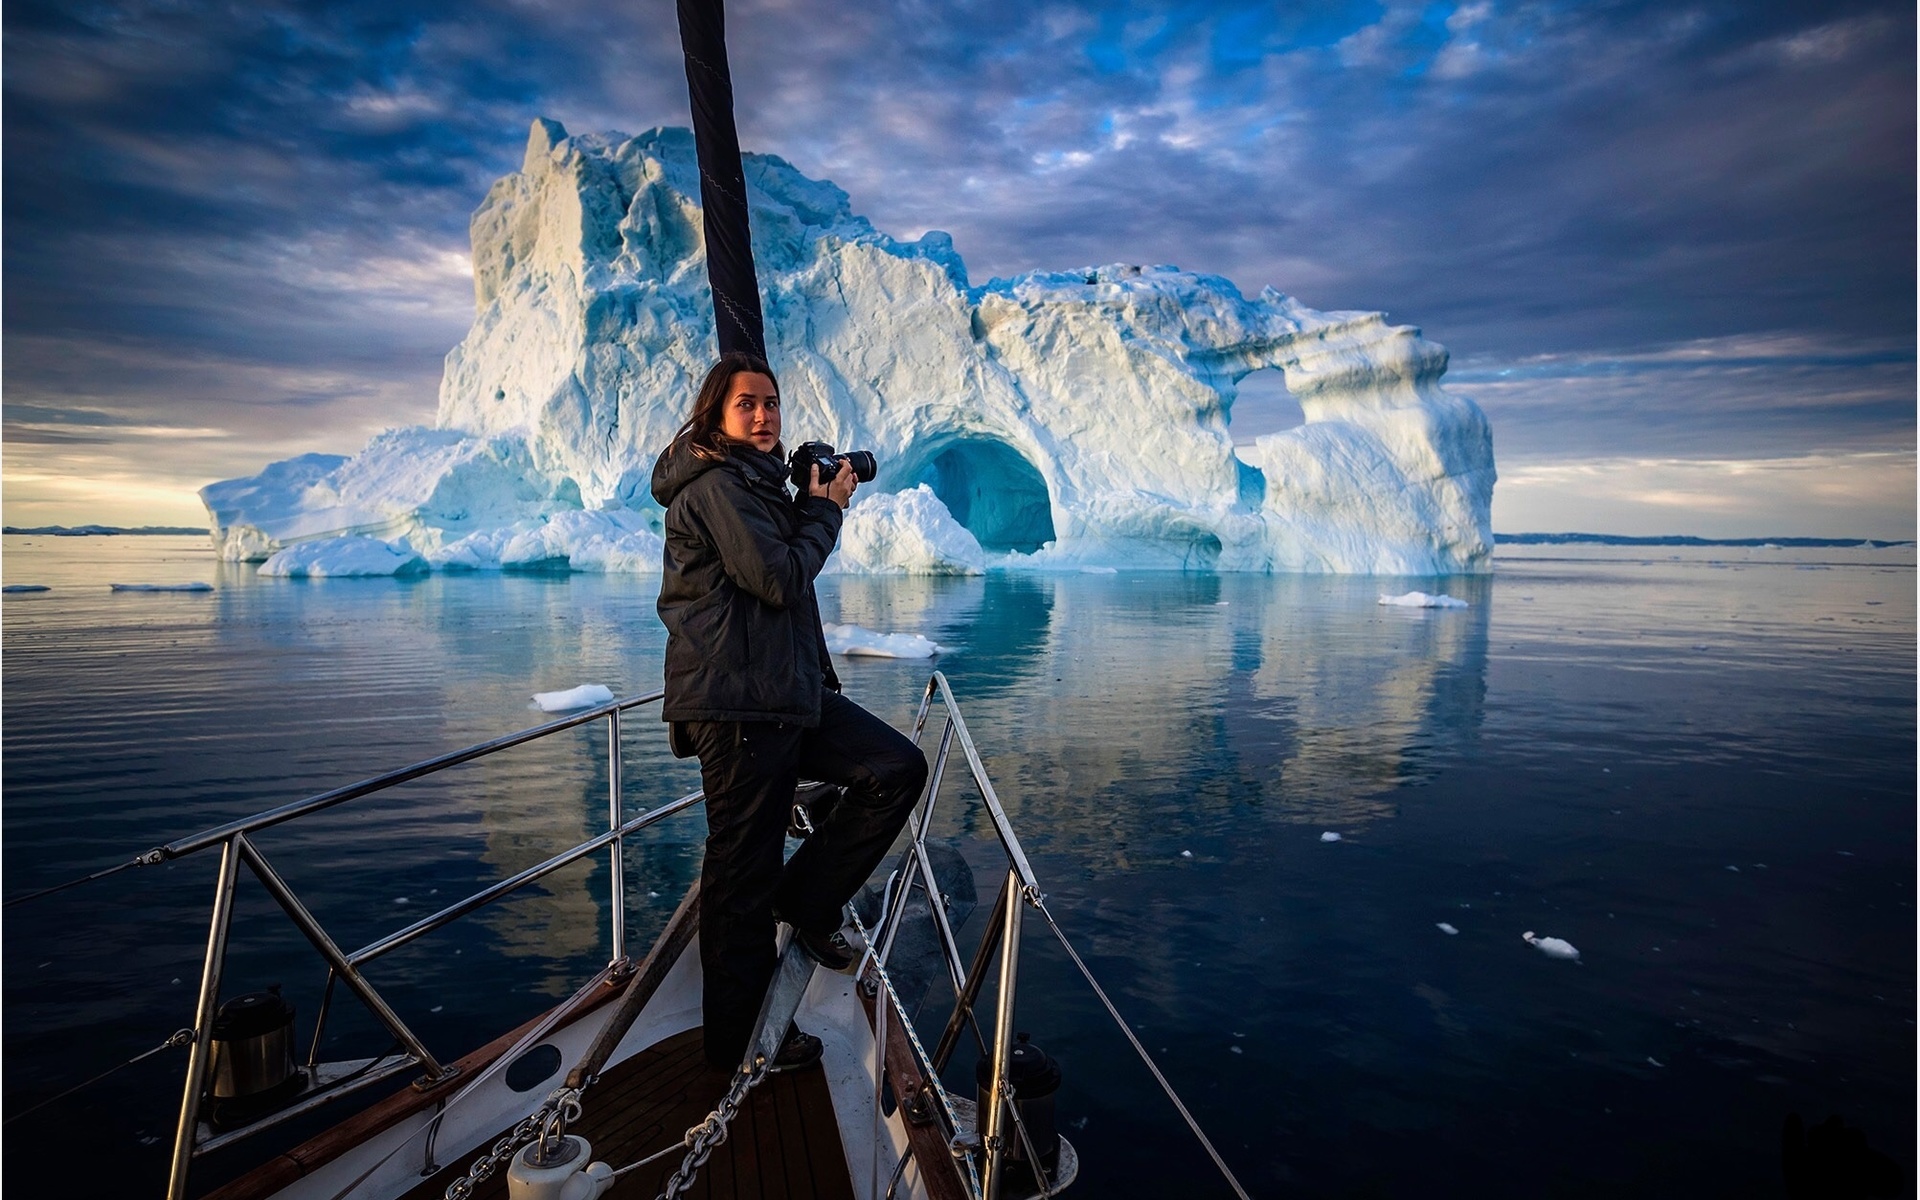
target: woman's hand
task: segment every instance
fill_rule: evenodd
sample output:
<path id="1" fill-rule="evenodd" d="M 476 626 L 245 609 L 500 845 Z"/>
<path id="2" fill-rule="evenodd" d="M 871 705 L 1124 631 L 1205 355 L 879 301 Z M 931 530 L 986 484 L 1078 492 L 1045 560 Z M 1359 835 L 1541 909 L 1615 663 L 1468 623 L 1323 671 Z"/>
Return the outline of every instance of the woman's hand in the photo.
<path id="1" fill-rule="evenodd" d="M 832 480 L 823 486 L 821 482 L 817 463 L 810 468 L 809 495 L 825 495 L 845 511 L 858 484 L 850 461 L 843 456 L 839 460 L 842 465 Z"/>

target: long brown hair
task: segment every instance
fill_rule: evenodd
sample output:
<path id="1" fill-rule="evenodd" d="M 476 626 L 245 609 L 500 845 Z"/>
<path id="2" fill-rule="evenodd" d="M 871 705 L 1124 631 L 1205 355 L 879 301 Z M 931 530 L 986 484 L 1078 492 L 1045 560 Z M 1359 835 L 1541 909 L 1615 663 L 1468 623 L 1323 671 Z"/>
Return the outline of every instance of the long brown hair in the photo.
<path id="1" fill-rule="evenodd" d="M 683 443 L 698 457 L 711 460 L 724 459 L 733 447 L 741 444 L 722 433 L 723 410 L 733 378 L 739 373 L 756 373 L 764 376 L 773 383 L 775 395 L 779 397 L 779 383 L 764 359 L 745 352 L 734 351 L 723 355 L 708 373 L 699 390 L 691 415 L 675 435 L 675 441 Z M 773 453 L 778 457 L 784 457 L 784 445 L 776 443 Z"/>

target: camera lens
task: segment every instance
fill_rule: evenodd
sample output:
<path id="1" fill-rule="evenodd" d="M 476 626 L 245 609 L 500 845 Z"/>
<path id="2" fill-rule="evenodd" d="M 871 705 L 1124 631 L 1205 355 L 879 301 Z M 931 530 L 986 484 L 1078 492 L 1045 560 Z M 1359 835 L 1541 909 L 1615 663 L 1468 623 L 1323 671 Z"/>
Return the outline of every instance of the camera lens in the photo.
<path id="1" fill-rule="evenodd" d="M 846 456 L 858 482 L 872 482 L 877 472 L 877 462 L 874 455 L 868 450 L 850 451 Z"/>

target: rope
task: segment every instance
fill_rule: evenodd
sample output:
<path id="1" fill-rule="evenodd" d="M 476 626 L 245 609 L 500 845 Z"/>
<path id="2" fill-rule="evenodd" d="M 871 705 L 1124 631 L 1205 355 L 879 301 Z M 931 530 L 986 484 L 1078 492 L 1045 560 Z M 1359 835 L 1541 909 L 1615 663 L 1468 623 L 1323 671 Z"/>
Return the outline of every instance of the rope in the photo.
<path id="1" fill-rule="evenodd" d="M 118 1071 L 168 1049 L 185 1045 L 193 1040 L 194 1033 L 193 1029 L 180 1029 L 159 1044 L 81 1083 L 67 1089 L 31 1107 L 7 1116 L 1 1124 L 9 1124 L 69 1096 L 106 1078 Z"/>
<path id="2" fill-rule="evenodd" d="M 1071 944 L 1044 902 L 1034 904 L 1068 955 L 1127 1039 L 1240 1200 L 1250 1200 L 1249 1195 L 1185 1106 Z"/>

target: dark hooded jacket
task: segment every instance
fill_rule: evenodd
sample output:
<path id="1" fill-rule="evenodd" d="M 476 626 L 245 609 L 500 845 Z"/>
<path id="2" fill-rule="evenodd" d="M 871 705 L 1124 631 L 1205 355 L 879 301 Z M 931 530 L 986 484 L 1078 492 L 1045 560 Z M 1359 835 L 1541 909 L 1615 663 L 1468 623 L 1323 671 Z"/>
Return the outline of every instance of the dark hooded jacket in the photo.
<path id="1" fill-rule="evenodd" d="M 837 541 L 843 518 L 841 507 L 825 496 L 789 499 L 784 463 L 774 456 L 743 445 L 719 461 L 699 457 L 677 440 L 656 460 L 651 493 L 666 509 L 664 562 L 658 612 L 668 632 L 662 717 L 668 721 L 786 721 L 808 728 L 818 726 L 823 688 L 839 689 L 822 630 L 813 582 Z"/>

